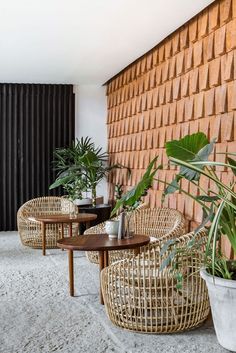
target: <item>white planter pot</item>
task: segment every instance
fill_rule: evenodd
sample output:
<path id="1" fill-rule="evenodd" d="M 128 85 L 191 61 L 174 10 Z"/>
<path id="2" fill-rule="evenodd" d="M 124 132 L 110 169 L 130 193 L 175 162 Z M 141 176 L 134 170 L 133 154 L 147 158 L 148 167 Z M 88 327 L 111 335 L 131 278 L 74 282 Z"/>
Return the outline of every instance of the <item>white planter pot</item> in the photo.
<path id="1" fill-rule="evenodd" d="M 92 199 L 91 197 L 87 197 L 87 198 L 80 199 L 76 199 L 73 201 L 75 205 L 80 206 L 87 205 L 91 205 L 92 203 Z M 103 204 L 103 196 L 97 196 L 96 199 L 96 205 Z"/>
<path id="2" fill-rule="evenodd" d="M 201 269 L 201 277 L 205 280 L 208 289 L 212 313 L 213 320 L 216 333 L 219 343 L 225 348 L 231 351 L 236 352 L 236 280 L 226 280 L 221 278 L 215 277 L 207 273 L 206 269 Z"/>
<path id="3" fill-rule="evenodd" d="M 110 221 L 106 221 L 105 226 L 105 230 L 108 235 L 110 239 L 116 239 L 118 237 L 119 221 L 115 220 L 108 220 Z"/>
<path id="4" fill-rule="evenodd" d="M 90 198 L 85 198 L 81 199 L 76 199 L 73 201 L 75 205 L 80 206 L 84 205 L 88 205 L 92 204 L 92 199 Z"/>

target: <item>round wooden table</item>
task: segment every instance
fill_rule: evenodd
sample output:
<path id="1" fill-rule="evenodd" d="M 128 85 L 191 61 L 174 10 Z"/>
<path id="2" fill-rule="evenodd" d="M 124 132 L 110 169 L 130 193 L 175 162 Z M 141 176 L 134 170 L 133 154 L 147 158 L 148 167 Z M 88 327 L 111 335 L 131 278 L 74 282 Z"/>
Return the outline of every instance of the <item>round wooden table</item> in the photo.
<path id="1" fill-rule="evenodd" d="M 100 273 L 108 264 L 108 251 L 114 250 L 135 249 L 137 254 L 139 253 L 141 247 L 148 244 L 150 242 L 150 238 L 148 236 L 140 235 L 135 235 L 131 238 L 125 239 L 109 239 L 108 234 L 88 234 L 84 235 L 68 238 L 60 239 L 57 243 L 57 247 L 68 250 L 69 270 L 70 296 L 74 296 L 74 276 L 73 255 L 73 251 L 99 251 L 99 265 Z M 103 299 L 100 284 L 100 301 L 103 305 Z"/>
<path id="2" fill-rule="evenodd" d="M 43 255 L 46 255 L 46 225 L 49 224 L 60 224 L 61 226 L 62 234 L 62 238 L 64 238 L 64 224 L 68 224 L 69 226 L 69 236 L 72 237 L 72 224 L 75 223 L 86 223 L 86 228 L 90 228 L 90 222 L 96 219 L 98 215 L 94 214 L 88 214 L 81 213 L 83 214 L 78 214 L 75 216 L 71 216 L 70 214 L 52 215 L 31 216 L 27 218 L 31 221 L 39 222 L 41 223 L 42 241 L 42 249 Z"/>

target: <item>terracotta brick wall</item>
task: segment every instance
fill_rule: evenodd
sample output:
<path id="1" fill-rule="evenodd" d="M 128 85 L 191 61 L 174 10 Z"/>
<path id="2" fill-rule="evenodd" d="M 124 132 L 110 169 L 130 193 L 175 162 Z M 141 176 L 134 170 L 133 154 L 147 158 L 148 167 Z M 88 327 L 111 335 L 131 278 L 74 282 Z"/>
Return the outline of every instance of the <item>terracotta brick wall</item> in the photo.
<path id="1" fill-rule="evenodd" d="M 167 160 L 164 147 L 166 141 L 180 138 L 187 134 L 202 131 L 207 134 L 210 139 L 217 138 L 217 151 L 236 151 L 236 116 L 234 110 L 236 110 L 236 0 L 224 0 L 215 2 L 167 38 L 144 56 L 135 62 L 110 81 L 107 85 L 108 116 L 107 118 L 109 154 L 112 162 L 118 162 L 129 166 L 132 170 L 132 177 L 128 179 L 126 171 L 115 171 L 110 178 L 110 198 L 113 198 L 114 183 L 124 184 L 126 188 L 136 184 L 150 161 L 155 155 L 159 155 L 159 162 L 165 165 L 164 170 L 160 171 L 159 176 L 162 180 L 171 181 L 176 171 L 173 167 L 168 170 L 166 164 Z M 173 194 L 165 202 L 166 206 L 179 209 L 192 222 L 191 227 L 202 218 L 198 205 L 193 204 L 192 200 L 180 194 Z M 161 197 L 163 189 L 163 185 L 155 183 L 148 196 L 151 208 L 161 206 Z M 217 167 L 217 172 L 223 181 L 229 181 L 232 176 L 221 167 Z M 181 187 L 195 193 L 194 187 L 184 180 Z M 205 188 L 209 188 L 207 181 L 202 179 Z"/>

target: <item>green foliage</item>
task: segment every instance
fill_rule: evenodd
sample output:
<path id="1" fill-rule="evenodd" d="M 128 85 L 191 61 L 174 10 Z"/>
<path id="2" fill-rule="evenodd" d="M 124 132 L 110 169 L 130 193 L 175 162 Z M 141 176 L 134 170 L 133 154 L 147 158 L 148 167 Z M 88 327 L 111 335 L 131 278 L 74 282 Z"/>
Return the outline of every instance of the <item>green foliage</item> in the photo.
<path id="1" fill-rule="evenodd" d="M 197 133 L 190 135 L 188 135 L 178 141 L 176 140 L 170 141 L 166 143 L 166 150 L 167 156 L 186 162 L 203 161 L 207 160 L 213 149 L 214 142 L 210 143 L 209 142 L 204 133 Z M 179 175 L 184 177 L 189 180 L 198 180 L 200 176 L 199 173 L 190 169 L 185 166 L 181 166 Z"/>
<path id="2" fill-rule="evenodd" d="M 162 166 L 158 166 L 156 169 L 154 166 L 157 160 L 158 156 L 156 156 L 150 163 L 145 173 L 139 183 L 129 191 L 126 193 L 118 200 L 117 201 L 115 206 L 111 213 L 111 217 L 115 215 L 117 211 L 121 208 L 129 211 L 135 209 L 139 204 L 141 197 L 145 196 L 148 190 L 152 185 L 153 180 L 157 170 L 162 168 Z"/>
<path id="3" fill-rule="evenodd" d="M 164 193 L 166 195 L 173 193 L 178 190 L 183 192 L 196 201 L 203 207 L 203 219 L 202 223 L 194 232 L 198 233 L 200 229 L 209 225 L 208 238 L 205 257 L 206 265 L 210 273 L 226 278 L 230 278 L 231 273 L 227 268 L 228 264 L 218 251 L 217 245 L 223 234 L 227 237 L 233 249 L 234 254 L 236 255 L 236 227 L 235 223 L 236 215 L 236 194 L 234 190 L 235 180 L 231 183 L 225 184 L 221 181 L 215 171 L 215 167 L 219 166 L 223 166 L 228 170 L 232 170 L 235 177 L 236 175 L 236 161 L 226 155 L 227 163 L 208 160 L 214 148 L 215 140 L 209 142 L 207 138 L 202 132 L 186 136 L 178 141 L 166 142 L 166 151 L 170 161 L 179 167 L 179 173 L 167 187 Z M 194 184 L 198 191 L 196 195 L 183 191 L 180 183 L 183 178 L 187 179 L 190 183 Z M 208 178 L 212 186 L 214 183 L 214 188 L 205 190 L 200 183 L 200 177 Z M 236 153 L 229 153 L 235 157 Z M 194 242 L 190 245 L 194 247 Z"/>
<path id="4" fill-rule="evenodd" d="M 58 172 L 56 181 L 49 187 L 51 189 L 62 186 L 71 199 L 82 198 L 82 192 L 87 191 L 92 191 L 94 202 L 96 198 L 96 188 L 98 184 L 103 178 L 107 176 L 110 171 L 115 168 L 123 168 L 123 166 L 118 164 L 114 165 L 108 165 L 108 153 L 102 152 L 102 148 L 96 146 L 89 137 L 83 138 L 77 139 L 70 147 L 57 149 L 54 153 L 54 169 Z"/>

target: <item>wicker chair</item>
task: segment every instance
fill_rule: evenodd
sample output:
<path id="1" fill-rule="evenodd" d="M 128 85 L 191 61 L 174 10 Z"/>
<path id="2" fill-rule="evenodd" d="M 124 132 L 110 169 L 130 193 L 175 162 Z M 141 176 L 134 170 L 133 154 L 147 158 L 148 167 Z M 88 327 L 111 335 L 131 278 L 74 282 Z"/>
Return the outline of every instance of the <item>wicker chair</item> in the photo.
<path id="1" fill-rule="evenodd" d="M 163 208 L 149 209 L 151 208 L 142 208 L 135 211 L 133 216 L 134 218 L 135 234 L 141 234 L 151 236 L 157 238 L 163 237 L 164 235 L 167 237 L 173 237 L 178 236 L 184 234 L 185 230 L 185 221 L 183 215 L 178 211 L 173 209 Z M 134 256 L 134 250 L 124 250 L 120 251 L 113 251 L 109 252 L 109 262 L 112 263 L 121 259 L 125 259 L 129 256 Z M 86 230 L 85 234 L 100 234 L 105 233 L 105 222 L 104 222 Z M 98 253 L 94 251 L 95 252 L 87 252 L 86 255 L 90 262 L 98 264 Z"/>
<path id="2" fill-rule="evenodd" d="M 29 220 L 28 217 L 33 216 L 37 216 L 46 214 L 55 215 L 65 214 L 69 214 L 74 207 L 76 211 L 76 206 L 72 202 L 65 198 L 61 197 L 42 197 L 30 200 L 21 206 L 17 214 L 17 219 L 18 229 L 20 236 L 21 241 L 23 245 L 28 246 L 34 248 L 42 248 L 41 226 L 39 222 Z M 60 225 L 56 224 L 46 224 L 46 248 L 56 248 L 57 240 L 61 238 L 61 230 Z M 73 227 L 74 236 L 76 233 L 77 225 Z M 65 237 L 67 233 L 67 229 L 65 229 Z"/>
<path id="3" fill-rule="evenodd" d="M 145 247 L 147 249 L 139 255 L 130 259 L 120 261 L 109 266 L 102 271 L 101 276 L 103 296 L 107 314 L 111 321 L 116 325 L 125 329 L 146 333 L 168 333 L 186 330 L 197 326 L 203 322 L 208 316 L 209 312 L 209 302 L 207 290 L 205 283 L 201 278 L 198 271 L 199 265 L 204 252 L 203 249 L 190 254 L 192 256 L 186 254 L 178 255 L 178 271 L 173 269 L 173 261 L 165 268 L 161 272 L 160 265 L 172 251 L 168 249 L 161 257 L 160 250 L 168 238 L 164 237 Z M 178 243 L 177 247 L 181 248 L 194 237 L 194 233 L 189 233 L 178 238 Z M 177 289 L 177 272 L 182 278 L 182 288 Z M 205 233 L 203 232 L 198 235 L 198 239 L 202 240 L 206 239 Z"/>

